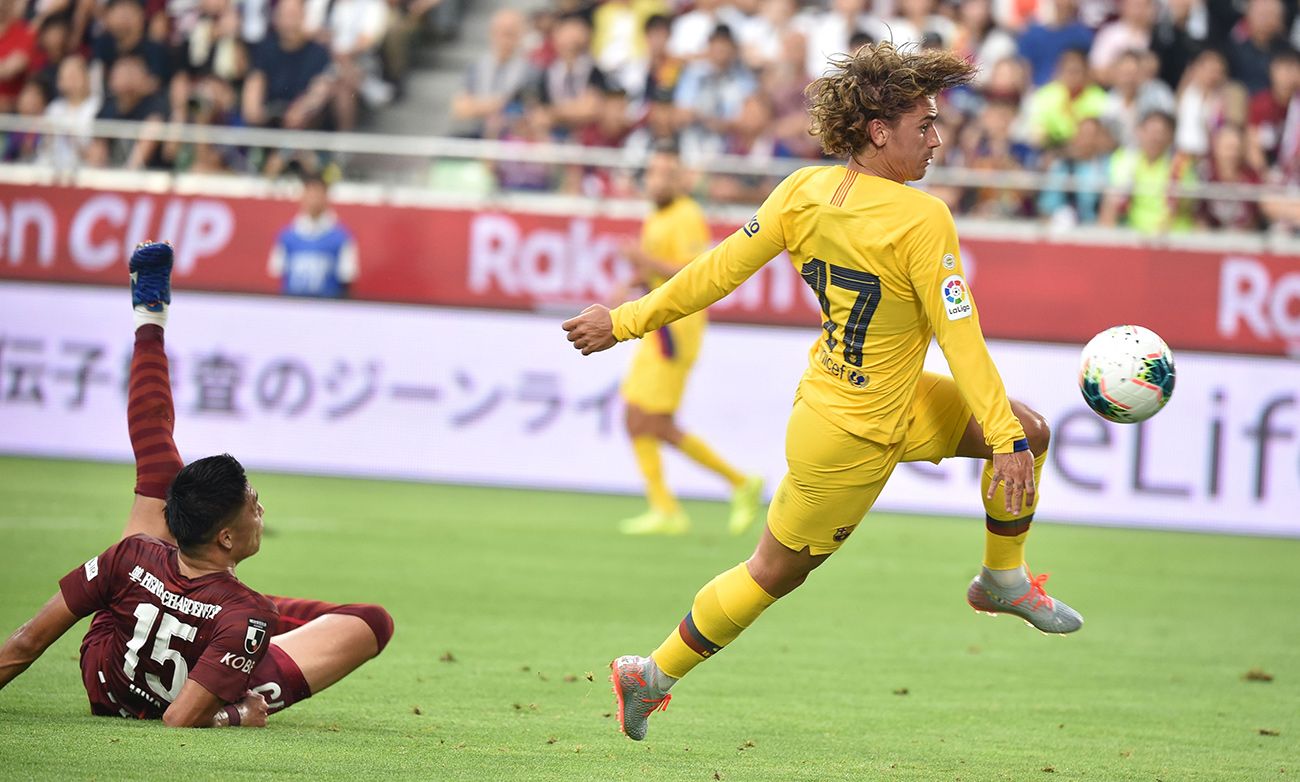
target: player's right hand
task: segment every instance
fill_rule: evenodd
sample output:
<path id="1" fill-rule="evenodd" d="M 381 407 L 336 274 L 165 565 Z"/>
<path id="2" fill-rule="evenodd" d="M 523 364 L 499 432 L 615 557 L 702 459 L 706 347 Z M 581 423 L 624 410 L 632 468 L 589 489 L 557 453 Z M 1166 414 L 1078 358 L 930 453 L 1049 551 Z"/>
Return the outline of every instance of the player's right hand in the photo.
<path id="1" fill-rule="evenodd" d="M 1033 472 L 1034 466 L 1034 456 L 1029 450 L 1004 454 L 994 454 L 992 458 L 993 474 L 986 497 L 993 500 L 999 484 L 1004 484 L 1005 511 L 1018 516 L 1022 510 L 1032 508 L 1036 497 L 1036 489 Z"/>
<path id="2" fill-rule="evenodd" d="M 561 327 L 568 333 L 567 339 L 585 356 L 608 349 L 617 343 L 613 333 L 612 319 L 608 308 L 599 304 L 592 304 L 579 315 L 564 322 Z"/>
<path id="3" fill-rule="evenodd" d="M 262 694 L 249 690 L 237 705 L 240 715 L 240 727 L 266 727 L 268 715 L 268 706 Z"/>

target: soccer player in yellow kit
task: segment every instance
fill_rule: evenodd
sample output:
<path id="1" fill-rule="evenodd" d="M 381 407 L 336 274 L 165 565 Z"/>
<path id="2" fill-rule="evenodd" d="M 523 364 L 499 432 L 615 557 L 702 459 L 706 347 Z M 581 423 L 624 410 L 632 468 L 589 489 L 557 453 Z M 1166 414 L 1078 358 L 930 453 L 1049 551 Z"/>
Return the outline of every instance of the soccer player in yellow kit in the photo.
<path id="1" fill-rule="evenodd" d="M 698 355 L 707 325 L 707 314 L 701 310 L 643 335 L 629 372 L 621 386 L 626 411 L 625 422 L 635 456 L 646 483 L 649 511 L 621 523 L 622 532 L 635 535 L 680 535 L 690 531 L 690 521 L 665 482 L 659 448 L 661 442 L 672 445 L 689 458 L 725 479 L 733 489 L 729 529 L 734 534 L 742 534 L 755 520 L 761 499 L 762 479 L 739 472 L 698 436 L 681 430 L 674 421 L 689 374 Z M 623 253 L 636 269 L 641 286 L 654 290 L 711 245 L 709 228 L 699 205 L 683 192 L 681 164 L 675 150 L 663 149 L 652 154 L 645 171 L 645 189 L 655 208 L 644 222 L 640 242 L 623 247 Z"/>
<path id="2" fill-rule="evenodd" d="M 623 656 L 611 664 L 622 730 L 635 741 L 644 738 L 650 713 L 667 705 L 674 682 L 732 641 L 770 605 L 799 586 L 855 530 L 899 461 L 937 461 L 954 456 L 987 459 L 983 479 L 987 531 L 983 567 L 967 589 L 967 600 L 978 612 L 1015 614 L 1045 633 L 1069 633 L 1083 625 L 1079 613 L 1044 592 L 1044 576 L 1033 577 L 1024 565 L 1023 552 L 1050 433 L 1044 419 L 1025 405 L 1010 401 L 982 337 L 978 313 L 964 276 L 955 224 L 942 201 L 904 184 L 922 178 L 941 141 L 935 128 L 937 93 L 971 81 L 974 67 L 950 52 L 902 50 L 883 42 L 836 61 L 834 70 L 808 87 L 814 129 L 827 153 L 849 159 L 846 165 L 801 168 L 777 187 L 748 224 L 645 297 L 610 311 L 596 305 L 563 325 L 574 345 L 588 355 L 701 309 L 725 295 L 784 249 L 820 301 L 824 320 L 797 391 L 786 436 L 787 471 L 769 509 L 767 526 L 752 557 L 703 586 L 682 622 L 649 657 Z M 933 334 L 954 373 L 952 378 L 923 371 L 923 361 Z"/>

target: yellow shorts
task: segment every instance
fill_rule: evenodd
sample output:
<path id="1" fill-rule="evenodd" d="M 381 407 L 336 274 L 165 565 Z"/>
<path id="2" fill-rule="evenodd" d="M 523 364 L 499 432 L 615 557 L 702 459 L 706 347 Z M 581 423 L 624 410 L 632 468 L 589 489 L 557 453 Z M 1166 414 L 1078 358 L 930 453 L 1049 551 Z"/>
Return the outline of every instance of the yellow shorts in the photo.
<path id="1" fill-rule="evenodd" d="M 808 406 L 802 399 L 797 399 L 787 427 L 786 450 L 788 470 L 777 489 L 768 513 L 768 527 L 779 542 L 795 551 L 808 547 L 813 555 L 832 553 L 843 543 L 874 504 L 895 466 L 902 461 L 935 461 L 953 456 L 972 415 L 951 378 L 925 371 L 920 378 L 909 416 L 908 427 L 903 441 L 887 445 L 870 441 L 844 431 Z"/>
<path id="2" fill-rule="evenodd" d="M 675 412 L 680 405 L 688 378 L 702 343 L 704 321 L 693 322 L 693 317 L 669 325 L 645 336 L 638 347 L 631 366 L 621 386 L 621 394 L 626 402 L 652 414 L 667 414 Z"/>

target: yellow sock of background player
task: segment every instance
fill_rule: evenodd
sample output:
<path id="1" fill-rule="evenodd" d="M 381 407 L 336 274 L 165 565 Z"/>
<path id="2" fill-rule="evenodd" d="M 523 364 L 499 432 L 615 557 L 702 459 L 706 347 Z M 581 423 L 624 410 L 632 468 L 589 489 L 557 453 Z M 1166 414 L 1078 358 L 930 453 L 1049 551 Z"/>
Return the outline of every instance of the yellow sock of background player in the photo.
<path id="1" fill-rule="evenodd" d="M 678 449 L 685 455 L 700 465 L 718 474 L 730 483 L 733 488 L 738 487 L 745 483 L 745 476 L 727 462 L 723 458 L 698 436 L 691 434 L 685 434 L 677 445 Z"/>
<path id="2" fill-rule="evenodd" d="M 715 654 L 732 641 L 775 601 L 749 574 L 746 564 L 742 563 L 714 578 L 697 593 L 691 608 L 679 625 L 651 655 L 659 671 L 675 680 L 679 679 L 701 662 Z"/>
<path id="3" fill-rule="evenodd" d="M 1020 570 L 1025 563 L 1024 549 L 1037 500 L 1033 506 L 1025 505 L 1019 514 L 1012 514 L 1005 510 L 1005 487 L 1001 483 L 991 499 L 986 496 L 992 480 L 992 461 L 987 461 L 984 467 L 981 482 L 981 492 L 986 512 L 986 538 L 984 565 L 997 576 L 999 571 Z M 1045 452 L 1036 456 L 1034 462 L 1034 481 L 1036 489 L 1040 487 L 1042 472 L 1046 457 Z"/>
<path id="4" fill-rule="evenodd" d="M 632 444 L 636 460 L 646 482 L 646 495 L 651 508 L 665 514 L 677 514 L 681 507 L 664 480 L 662 464 L 659 448 L 659 440 L 651 436 L 639 436 L 633 438 Z"/>

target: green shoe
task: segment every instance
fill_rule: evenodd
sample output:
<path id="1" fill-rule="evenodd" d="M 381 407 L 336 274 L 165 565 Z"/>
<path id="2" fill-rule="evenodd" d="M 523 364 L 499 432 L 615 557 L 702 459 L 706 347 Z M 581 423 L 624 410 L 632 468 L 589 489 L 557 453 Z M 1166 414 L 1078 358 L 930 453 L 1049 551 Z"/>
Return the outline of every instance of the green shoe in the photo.
<path id="1" fill-rule="evenodd" d="M 763 480 L 760 476 L 754 475 L 748 477 L 742 485 L 733 491 L 731 502 L 731 510 L 728 526 L 730 533 L 737 536 L 743 534 L 757 519 L 762 498 Z"/>
<path id="2" fill-rule="evenodd" d="M 643 514 L 620 522 L 619 527 L 624 534 L 633 535 L 662 535 L 677 536 L 687 534 L 690 530 L 691 524 L 689 519 L 683 511 L 670 513 L 652 509 Z"/>

